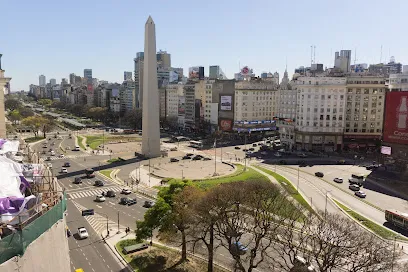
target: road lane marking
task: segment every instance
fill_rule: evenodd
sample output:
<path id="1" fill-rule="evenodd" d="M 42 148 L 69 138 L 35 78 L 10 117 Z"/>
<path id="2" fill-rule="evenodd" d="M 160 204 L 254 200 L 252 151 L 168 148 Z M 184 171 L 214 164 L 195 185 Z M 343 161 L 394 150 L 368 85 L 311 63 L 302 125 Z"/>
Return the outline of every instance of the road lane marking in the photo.
<path id="1" fill-rule="evenodd" d="M 105 261 L 102 257 L 103 262 L 105 262 Z"/>
<path id="2" fill-rule="evenodd" d="M 95 205 L 97 206 L 96 207 L 101 208 L 103 207 L 99 205 Z"/>
<path id="3" fill-rule="evenodd" d="M 73 186 L 70 184 L 67 185 L 72 188 Z"/>
<path id="4" fill-rule="evenodd" d="M 111 205 L 115 205 L 115 203 L 109 201 L 109 202 Z"/>

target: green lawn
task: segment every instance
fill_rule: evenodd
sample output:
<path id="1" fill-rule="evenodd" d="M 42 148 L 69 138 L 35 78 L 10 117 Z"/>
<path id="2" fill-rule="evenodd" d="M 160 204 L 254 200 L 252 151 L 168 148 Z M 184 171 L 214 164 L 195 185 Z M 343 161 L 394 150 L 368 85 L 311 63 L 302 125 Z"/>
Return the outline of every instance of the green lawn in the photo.
<path id="1" fill-rule="evenodd" d="M 36 136 L 38 137 L 30 137 L 25 139 L 25 142 L 28 143 L 33 143 L 44 139 L 44 137 Z"/>
<path id="2" fill-rule="evenodd" d="M 382 226 L 375 223 L 361 215 L 350 209 L 348 207 L 333 199 L 334 202 L 342 209 L 356 220 L 379 236 L 385 239 L 393 239 L 396 235 L 395 233 Z M 399 235 L 397 235 L 397 239 L 408 241 L 408 239 L 405 238 Z"/>
<path id="3" fill-rule="evenodd" d="M 114 158 L 110 159 L 106 162 L 111 163 L 112 163 L 124 161 L 124 159 L 117 157 L 119 158 Z"/>
<path id="4" fill-rule="evenodd" d="M 86 137 L 86 144 L 89 145 L 90 148 L 94 150 L 98 148 L 100 144 L 101 145 L 102 145 L 105 139 L 105 143 L 109 142 L 108 141 L 108 137 L 100 136 L 95 136 L 89 135 L 87 136 Z"/>
<path id="5" fill-rule="evenodd" d="M 109 178 L 111 178 L 111 175 L 110 175 L 113 170 L 102 170 L 98 172 L 101 172 L 99 173 Z"/>
<path id="6" fill-rule="evenodd" d="M 257 166 L 252 166 L 270 175 L 276 179 L 282 186 L 291 197 L 295 199 L 298 203 L 308 210 L 314 212 L 310 205 L 296 189 L 292 183 L 284 177 L 270 170 L 263 167 Z"/>
<path id="7" fill-rule="evenodd" d="M 130 256 L 126 255 L 123 253 L 123 249 L 124 247 L 133 245 L 137 244 L 137 243 L 136 239 L 129 239 L 127 240 L 123 240 L 118 242 L 115 246 L 115 247 L 120 254 L 125 259 L 127 263 L 131 263 L 132 259 Z M 135 271 L 137 271 L 136 269 Z"/>
<path id="8" fill-rule="evenodd" d="M 79 145 L 81 149 L 86 150 L 85 145 L 84 147 L 82 140 L 83 142 L 83 137 L 81 136 L 77 136 L 78 145 Z"/>

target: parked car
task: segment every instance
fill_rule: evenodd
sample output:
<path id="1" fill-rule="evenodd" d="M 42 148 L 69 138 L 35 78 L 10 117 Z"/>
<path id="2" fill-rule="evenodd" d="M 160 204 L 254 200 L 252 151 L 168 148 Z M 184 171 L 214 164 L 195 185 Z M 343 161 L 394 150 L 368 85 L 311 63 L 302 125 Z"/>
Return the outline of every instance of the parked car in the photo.
<path id="1" fill-rule="evenodd" d="M 137 199 L 135 198 L 133 199 L 129 199 L 127 203 L 128 207 L 129 206 L 133 205 L 137 203 Z"/>
<path id="2" fill-rule="evenodd" d="M 361 190 L 358 191 L 357 192 L 356 190 L 355 195 L 361 198 L 365 198 L 366 197 L 366 193 Z"/>
<path id="3" fill-rule="evenodd" d="M 250 151 L 254 151 L 255 149 L 251 147 L 252 148 L 247 149 Z"/>
<path id="4" fill-rule="evenodd" d="M 56 151 L 52 151 L 51 150 L 50 155 L 55 156 L 56 153 L 54 152 Z"/>
<path id="5" fill-rule="evenodd" d="M 317 172 L 316 171 L 315 176 L 322 178 L 324 175 L 322 172 Z"/>
<path id="6" fill-rule="evenodd" d="M 100 187 L 104 186 L 104 182 L 101 180 L 95 180 L 94 186 Z"/>
<path id="7" fill-rule="evenodd" d="M 52 168 L 52 164 L 51 163 L 47 163 L 48 168 Z"/>
<path id="8" fill-rule="evenodd" d="M 61 173 L 68 173 L 68 172 L 67 168 L 61 168 Z"/>
<path id="9" fill-rule="evenodd" d="M 176 158 L 172 158 L 171 157 L 170 162 L 177 162 L 180 160 Z"/>
<path id="10" fill-rule="evenodd" d="M 82 179 L 79 177 L 75 177 L 74 182 L 72 183 L 77 184 L 81 184 L 82 183 Z"/>
<path id="11" fill-rule="evenodd" d="M 208 161 L 212 159 L 208 157 L 204 157 L 203 159 L 204 161 Z"/>
<path id="12" fill-rule="evenodd" d="M 341 178 L 337 178 L 337 177 L 333 179 L 334 182 L 339 183 L 343 183 L 343 179 Z"/>
<path id="13" fill-rule="evenodd" d="M 149 208 L 153 206 L 154 204 L 154 202 L 149 200 L 147 200 L 146 202 L 145 200 L 143 207 Z"/>
<path id="14" fill-rule="evenodd" d="M 65 155 L 61 153 L 59 156 L 59 158 L 64 158 L 65 156 Z"/>
<path id="15" fill-rule="evenodd" d="M 115 197 L 116 195 L 114 191 L 110 190 L 109 189 L 106 193 L 106 197 Z"/>
<path id="16" fill-rule="evenodd" d="M 125 194 L 126 195 L 130 194 L 133 192 L 129 189 L 126 188 L 122 189 L 121 194 Z"/>
<path id="17" fill-rule="evenodd" d="M 203 158 L 199 155 L 197 155 L 193 157 L 192 160 L 200 160 Z"/>
<path id="18" fill-rule="evenodd" d="M 182 160 L 191 159 L 191 157 L 186 155 L 182 157 Z"/>
<path id="19" fill-rule="evenodd" d="M 185 155 L 190 157 L 194 155 L 193 153 L 188 153 Z"/>
<path id="20" fill-rule="evenodd" d="M 298 161 L 299 167 L 306 167 L 307 165 L 306 161 Z"/>
<path id="21" fill-rule="evenodd" d="M 177 151 L 178 150 L 177 147 L 174 147 L 169 150 L 171 151 Z"/>
<path id="22" fill-rule="evenodd" d="M 233 147 L 237 150 L 238 150 L 242 149 L 238 146 Z"/>
<path id="23" fill-rule="evenodd" d="M 360 187 L 359 186 L 355 184 L 351 184 L 350 186 L 349 184 L 349 189 L 353 191 L 360 191 Z"/>
<path id="24" fill-rule="evenodd" d="M 105 197 L 102 195 L 96 195 L 95 201 L 98 202 L 104 202 L 105 201 Z"/>
<path id="25" fill-rule="evenodd" d="M 69 162 L 65 162 L 63 166 L 64 167 L 70 167 L 71 166 Z"/>
<path id="26" fill-rule="evenodd" d="M 79 227 L 78 230 L 78 235 L 80 239 L 85 239 L 89 237 L 89 235 L 86 229 L 84 228 L 86 227 Z"/>
<path id="27" fill-rule="evenodd" d="M 252 146 L 255 147 L 258 145 L 255 143 L 253 143 Z"/>

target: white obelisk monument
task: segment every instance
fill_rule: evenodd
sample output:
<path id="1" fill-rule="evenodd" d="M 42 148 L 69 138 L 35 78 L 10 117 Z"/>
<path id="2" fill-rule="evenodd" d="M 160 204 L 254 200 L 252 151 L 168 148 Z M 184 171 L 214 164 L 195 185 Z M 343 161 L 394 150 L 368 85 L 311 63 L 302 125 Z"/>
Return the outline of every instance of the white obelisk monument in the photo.
<path id="1" fill-rule="evenodd" d="M 145 25 L 144 63 L 143 86 L 143 107 L 142 112 L 143 116 L 142 129 L 142 154 L 151 158 L 160 156 L 160 134 L 159 111 L 159 96 L 157 76 L 156 42 L 155 25 L 152 18 L 149 16 Z"/>

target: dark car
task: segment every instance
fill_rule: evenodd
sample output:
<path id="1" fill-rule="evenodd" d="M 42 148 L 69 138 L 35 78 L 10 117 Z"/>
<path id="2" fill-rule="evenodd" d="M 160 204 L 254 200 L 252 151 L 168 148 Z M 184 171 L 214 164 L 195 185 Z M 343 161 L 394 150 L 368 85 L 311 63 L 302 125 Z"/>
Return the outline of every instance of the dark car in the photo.
<path id="1" fill-rule="evenodd" d="M 239 255 L 243 255 L 246 254 L 247 250 L 248 250 L 247 247 L 246 247 L 240 242 L 238 241 L 232 244 L 231 245 L 231 251 L 238 253 Z"/>
<path id="2" fill-rule="evenodd" d="M 137 203 L 137 199 L 135 198 L 133 199 L 128 199 L 127 205 L 129 206 L 133 205 Z"/>
<path id="3" fill-rule="evenodd" d="M 299 161 L 298 163 L 300 167 L 306 167 L 307 165 L 308 164 L 304 161 Z"/>
<path id="4" fill-rule="evenodd" d="M 235 149 L 240 150 L 238 149 L 242 149 L 238 146 L 235 146 Z"/>
<path id="5" fill-rule="evenodd" d="M 176 158 L 172 158 L 171 157 L 170 162 L 177 162 L 180 160 Z"/>
<path id="6" fill-rule="evenodd" d="M 252 146 L 255 147 L 258 145 L 255 143 L 253 143 Z"/>
<path id="7" fill-rule="evenodd" d="M 362 186 L 364 180 L 362 179 L 354 178 L 350 178 L 349 181 L 350 184 L 355 184 L 359 186 Z"/>
<path id="8" fill-rule="evenodd" d="M 316 171 L 315 176 L 322 178 L 324 175 L 322 172 L 317 172 Z"/>
<path id="9" fill-rule="evenodd" d="M 249 149 L 244 149 L 241 151 L 247 152 L 248 150 Z"/>
<path id="10" fill-rule="evenodd" d="M 147 200 L 146 202 L 145 200 L 143 207 L 149 208 L 153 206 L 154 204 L 154 202 L 149 200 Z"/>
<path id="11" fill-rule="evenodd" d="M 71 166 L 69 162 L 65 162 L 63 166 L 64 167 L 70 167 Z"/>
<path id="12" fill-rule="evenodd" d="M 202 156 L 198 155 L 196 156 L 195 156 L 191 159 L 194 160 L 201 160 L 202 158 Z"/>
<path id="13" fill-rule="evenodd" d="M 208 157 L 204 157 L 203 159 L 204 161 L 208 161 L 212 159 Z"/>
<path id="14" fill-rule="evenodd" d="M 190 157 L 194 155 L 193 153 L 188 153 L 185 155 Z"/>
<path id="15" fill-rule="evenodd" d="M 252 148 L 249 148 L 249 151 L 254 151 L 256 149 Z"/>
<path id="16" fill-rule="evenodd" d="M 182 157 L 182 160 L 191 159 L 191 157 L 186 155 Z"/>
<path id="17" fill-rule="evenodd" d="M 130 198 L 124 197 L 125 198 L 121 198 L 119 202 L 119 204 L 126 205 L 127 205 L 130 200 Z"/>
<path id="18" fill-rule="evenodd" d="M 100 187 L 104 186 L 104 182 L 101 180 L 96 180 L 94 184 L 94 186 Z"/>
<path id="19" fill-rule="evenodd" d="M 108 197 L 115 197 L 116 195 L 114 191 L 110 190 L 107 191 L 105 196 Z"/>
<path id="20" fill-rule="evenodd" d="M 79 177 L 77 177 L 75 178 L 73 183 L 76 184 L 81 184 L 82 183 L 82 179 Z"/>

